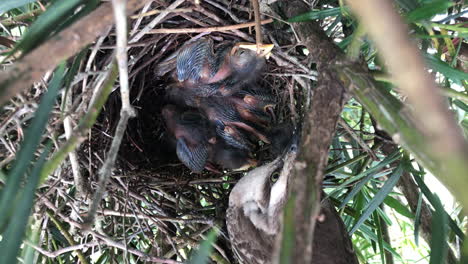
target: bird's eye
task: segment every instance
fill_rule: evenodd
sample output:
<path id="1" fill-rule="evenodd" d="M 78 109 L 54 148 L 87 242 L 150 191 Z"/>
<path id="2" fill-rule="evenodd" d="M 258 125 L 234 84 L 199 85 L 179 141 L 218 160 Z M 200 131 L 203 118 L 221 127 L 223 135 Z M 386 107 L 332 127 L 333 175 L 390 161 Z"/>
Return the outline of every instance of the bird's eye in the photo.
<path id="1" fill-rule="evenodd" d="M 279 171 L 275 171 L 274 173 L 270 175 L 270 180 L 273 184 L 274 183 L 279 179 L 280 173 Z"/>

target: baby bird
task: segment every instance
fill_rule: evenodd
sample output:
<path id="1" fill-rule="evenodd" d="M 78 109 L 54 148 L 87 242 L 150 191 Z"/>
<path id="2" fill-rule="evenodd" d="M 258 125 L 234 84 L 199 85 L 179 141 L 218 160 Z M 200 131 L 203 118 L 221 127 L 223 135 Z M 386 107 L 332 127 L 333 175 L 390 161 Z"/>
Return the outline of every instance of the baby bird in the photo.
<path id="1" fill-rule="evenodd" d="M 176 139 L 176 153 L 180 161 L 192 171 L 199 174 L 205 168 L 213 170 L 210 163 L 218 165 L 225 169 L 240 170 L 244 170 L 257 164 L 256 160 L 252 158 L 251 153 L 246 149 L 235 148 L 225 143 L 223 138 L 218 138 L 213 134 L 206 119 L 198 112 L 191 110 L 179 110 L 173 105 L 167 105 L 162 109 L 162 114 L 165 121 L 168 132 Z"/>
<path id="2" fill-rule="evenodd" d="M 195 95 L 204 97 L 213 96 L 227 96 L 232 94 L 241 89 L 242 85 L 252 80 L 257 77 L 259 72 L 265 64 L 264 57 L 268 55 L 273 47 L 273 45 L 262 45 L 263 51 L 259 54 L 256 53 L 253 47 L 257 48 L 255 44 L 241 43 L 233 45 L 229 44 L 225 44 L 221 46 L 216 54 L 213 51 L 213 42 L 209 39 L 201 39 L 183 46 L 177 56 L 176 71 L 177 79 L 182 86 L 192 91 Z"/>
<path id="3" fill-rule="evenodd" d="M 168 132 L 174 136 L 176 141 L 176 153 L 180 161 L 188 167 L 192 171 L 198 173 L 204 169 L 208 157 L 209 147 L 209 131 L 207 122 L 200 114 L 194 111 L 187 111 L 183 112 L 179 110 L 173 105 L 167 105 L 163 108 L 162 113 Z"/>
<path id="4" fill-rule="evenodd" d="M 236 129 L 241 129 L 246 132 L 250 133 L 263 142 L 270 143 L 269 139 L 267 137 L 256 124 L 251 122 L 247 120 L 244 120 L 234 105 L 227 100 L 221 97 L 213 97 L 211 98 L 204 98 L 200 102 L 199 108 L 205 115 L 216 127 L 218 135 L 224 139 L 225 139 L 228 144 L 230 143 L 231 137 L 226 137 L 225 133 L 221 133 L 221 131 L 228 132 L 225 128 L 227 126 L 231 128 L 233 133 L 227 133 L 230 135 L 237 134 Z"/>
<path id="5" fill-rule="evenodd" d="M 237 149 L 229 146 L 220 140 L 216 144 L 212 145 L 211 152 L 210 150 L 208 161 L 218 165 L 225 169 L 228 169 L 237 171 L 246 170 L 257 165 L 257 161 L 252 157 L 251 153 L 245 150 Z"/>
<path id="6" fill-rule="evenodd" d="M 241 117 L 252 122 L 266 127 L 275 119 L 274 108 L 276 104 L 273 96 L 266 92 L 251 87 L 247 87 L 232 96 L 228 98 L 233 104 L 236 108 L 239 113 L 240 113 Z"/>

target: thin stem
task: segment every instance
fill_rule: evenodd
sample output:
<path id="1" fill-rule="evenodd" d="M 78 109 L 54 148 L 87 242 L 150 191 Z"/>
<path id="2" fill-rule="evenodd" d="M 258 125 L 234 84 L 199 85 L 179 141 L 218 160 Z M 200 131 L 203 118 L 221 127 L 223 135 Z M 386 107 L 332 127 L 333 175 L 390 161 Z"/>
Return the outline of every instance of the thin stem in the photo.
<path id="1" fill-rule="evenodd" d="M 210 27 L 196 28 L 180 28 L 166 29 L 168 28 L 154 29 L 149 31 L 148 34 L 165 34 L 188 33 L 201 33 L 212 32 L 227 31 L 245 28 L 249 27 L 256 26 L 256 22 L 250 22 L 248 23 L 244 23 L 235 25 L 221 26 Z M 262 26 L 264 24 L 272 23 L 273 19 L 262 20 L 261 22 Z"/>

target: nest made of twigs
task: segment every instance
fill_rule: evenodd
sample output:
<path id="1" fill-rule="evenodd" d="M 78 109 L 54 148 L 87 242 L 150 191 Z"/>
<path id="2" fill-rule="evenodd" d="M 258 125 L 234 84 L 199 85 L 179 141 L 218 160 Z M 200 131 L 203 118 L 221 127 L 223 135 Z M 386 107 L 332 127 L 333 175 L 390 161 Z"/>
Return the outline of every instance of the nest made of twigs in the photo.
<path id="1" fill-rule="evenodd" d="M 162 74 L 158 69 L 159 64 L 169 58 L 188 40 L 209 36 L 217 44 L 224 42 L 254 42 L 252 26 L 228 31 L 211 31 L 210 27 L 222 25 L 240 25 L 253 21 L 253 13 L 247 3 L 232 4 L 228 1 L 206 1 L 197 4 L 186 2 L 165 16 L 157 27 L 166 30 L 166 33 L 148 34 L 136 42 L 130 42 L 128 51 L 131 104 L 136 109 L 137 115 L 129 121 L 120 149 L 113 175 L 107 186 L 107 194 L 98 213 L 102 233 L 111 232 L 116 242 L 124 238 L 135 243 L 145 239 L 146 250 L 150 256 L 185 259 L 181 252 L 192 247 L 203 239 L 204 233 L 214 225 L 224 228 L 224 219 L 229 193 L 234 183 L 242 176 L 243 172 L 226 172 L 221 175 L 206 171 L 200 174 L 191 173 L 176 157 L 174 149 L 169 145 L 160 111 L 165 104 L 165 88 L 172 81 L 169 73 Z M 275 113 L 278 122 L 297 122 L 310 91 L 308 83 L 295 75 L 310 75 L 307 58 L 297 45 L 293 33 L 285 26 L 268 24 L 263 27 L 265 41 L 290 50 L 283 52 L 277 48 L 273 50 L 273 55 L 267 62 L 267 67 L 257 81 L 277 98 Z M 72 98 L 66 116 L 71 117 L 73 124 L 77 124 L 93 97 L 94 88 L 100 83 L 114 57 L 115 31 L 111 30 L 85 51 L 77 74 L 71 84 Z M 111 94 L 86 140 L 76 151 L 80 174 L 92 190 L 96 187 L 98 172 L 106 158 L 120 115 L 121 104 L 119 90 L 115 89 Z M 68 190 L 73 190 L 76 173 L 65 165 L 54 177 L 50 177 L 45 185 L 59 192 L 48 192 L 38 204 L 43 204 L 78 229 L 75 234 L 80 234 L 80 217 L 85 215 L 90 199 L 81 199 L 68 194 Z M 16 117 L 19 110 L 23 112 L 17 123 L 25 123 L 32 115 L 41 92 L 43 83 L 13 100 L 13 104 L 6 106 L 4 116 Z M 146 10 L 163 10 L 168 7 L 158 2 L 152 2 L 130 20 L 130 35 L 137 33 L 160 14 L 147 14 Z M 64 117 L 58 111 L 53 114 L 49 124 L 47 137 L 53 138 L 57 148 L 60 144 L 64 130 L 61 125 Z M 21 138 L 21 130 L 7 124 L 6 129 L 11 143 L 2 146 L 17 146 Z M 225 232 L 218 241 L 217 252 L 225 258 L 232 260 Z M 196 28 L 207 30 L 200 33 L 168 33 L 171 29 Z M 261 163 L 272 158 L 258 153 Z M 64 199 L 69 202 L 57 207 L 53 205 Z M 7 156 L 2 163 L 8 163 Z M 64 96 L 59 103 L 65 102 Z M 116 245 L 108 241 L 109 246 Z"/>

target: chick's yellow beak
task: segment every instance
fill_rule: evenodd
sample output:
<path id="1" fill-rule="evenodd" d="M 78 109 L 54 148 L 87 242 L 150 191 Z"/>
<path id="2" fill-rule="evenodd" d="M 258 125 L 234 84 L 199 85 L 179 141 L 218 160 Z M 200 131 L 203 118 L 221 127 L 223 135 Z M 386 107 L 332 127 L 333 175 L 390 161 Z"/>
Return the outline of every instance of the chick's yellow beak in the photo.
<path id="1" fill-rule="evenodd" d="M 245 49 L 255 51 L 259 57 L 264 57 L 267 59 L 270 57 L 272 49 L 274 48 L 274 44 L 260 44 L 258 45 L 254 43 L 239 42 L 241 43 L 238 43 L 233 47 L 232 52 L 234 52 L 238 50 L 239 49 Z"/>

